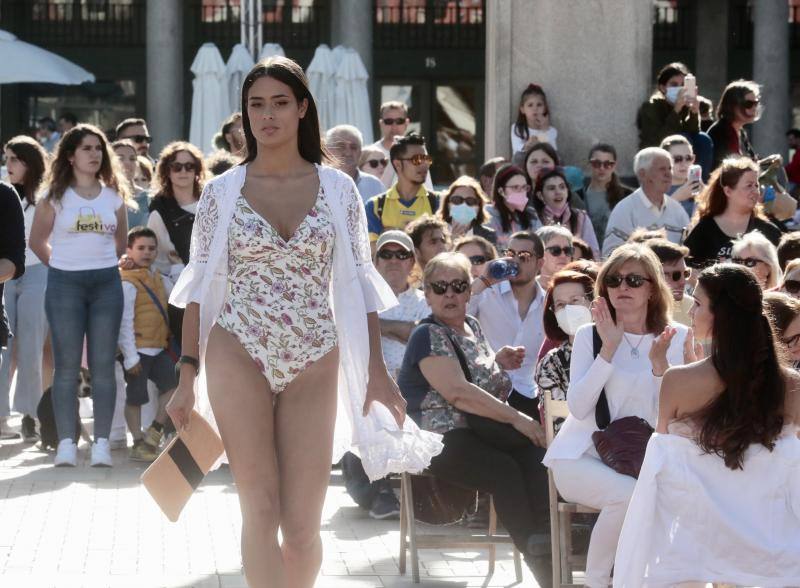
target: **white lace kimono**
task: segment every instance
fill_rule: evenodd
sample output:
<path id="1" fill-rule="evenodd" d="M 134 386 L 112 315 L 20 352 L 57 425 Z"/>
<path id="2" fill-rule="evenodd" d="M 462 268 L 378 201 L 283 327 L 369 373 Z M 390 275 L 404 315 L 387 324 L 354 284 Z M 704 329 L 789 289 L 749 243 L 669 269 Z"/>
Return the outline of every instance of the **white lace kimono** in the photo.
<path id="1" fill-rule="evenodd" d="M 367 417 L 361 415 L 366 392 L 370 349 L 366 313 L 384 310 L 397 304 L 394 294 L 372 264 L 365 212 L 352 178 L 328 166 L 317 166 L 322 187 L 332 213 L 336 235 L 330 296 L 339 347 L 339 397 L 334 444 L 334 462 L 346 451 L 352 451 L 361 457 L 365 471 L 372 481 L 394 472 L 420 472 L 428 466 L 431 459 L 442 450 L 441 436 L 421 430 L 407 417 L 401 431 L 386 406 L 374 401 Z M 237 166 L 207 183 L 199 202 L 192 234 L 189 263 L 172 291 L 170 303 L 181 308 L 194 301 L 200 305 L 200 372 L 196 381 L 197 409 L 216 428 L 216 424 L 208 400 L 207 383 L 204 365 L 208 336 L 219 315 L 226 296 L 228 260 L 228 227 L 246 176 L 246 166 Z"/>

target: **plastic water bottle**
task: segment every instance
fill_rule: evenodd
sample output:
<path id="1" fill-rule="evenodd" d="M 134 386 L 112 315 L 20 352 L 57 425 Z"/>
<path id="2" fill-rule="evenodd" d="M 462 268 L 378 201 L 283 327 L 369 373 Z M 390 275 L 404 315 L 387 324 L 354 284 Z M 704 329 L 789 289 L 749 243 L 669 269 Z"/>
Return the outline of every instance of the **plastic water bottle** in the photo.
<path id="1" fill-rule="evenodd" d="M 493 280 L 498 281 L 517 276 L 519 273 L 519 264 L 515 261 L 503 259 L 498 259 L 491 261 L 487 268 L 487 272 Z"/>

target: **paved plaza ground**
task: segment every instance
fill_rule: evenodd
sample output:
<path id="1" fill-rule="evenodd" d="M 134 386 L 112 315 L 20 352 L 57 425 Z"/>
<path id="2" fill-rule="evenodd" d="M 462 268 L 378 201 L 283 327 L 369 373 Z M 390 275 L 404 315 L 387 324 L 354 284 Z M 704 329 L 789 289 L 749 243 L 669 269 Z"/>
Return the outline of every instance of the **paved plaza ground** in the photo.
<path id="1" fill-rule="evenodd" d="M 169 523 L 138 481 L 146 465 L 128 461 L 125 450 L 114 451 L 115 466 L 111 469 L 89 467 L 89 446 L 82 442 L 79 448 L 79 466 L 75 468 L 53 468 L 53 455 L 18 440 L 0 441 L 0 588 L 103 588 L 107 587 L 166 588 L 245 588 L 239 551 L 240 515 L 236 493 L 227 468 L 212 473 L 196 491 L 178 523 Z M 333 470 L 323 515 L 324 561 L 317 588 L 414 587 L 409 574 L 401 577 L 398 567 L 399 521 L 372 521 L 347 495 L 338 471 Z M 536 582 L 526 568 L 522 584 L 516 584 L 510 548 L 500 546 L 495 574 L 487 579 L 486 551 L 420 551 L 422 583 L 416 586 L 441 588 L 521 586 L 537 588 Z M 19 419 L 12 419 L 11 426 L 18 429 Z"/>

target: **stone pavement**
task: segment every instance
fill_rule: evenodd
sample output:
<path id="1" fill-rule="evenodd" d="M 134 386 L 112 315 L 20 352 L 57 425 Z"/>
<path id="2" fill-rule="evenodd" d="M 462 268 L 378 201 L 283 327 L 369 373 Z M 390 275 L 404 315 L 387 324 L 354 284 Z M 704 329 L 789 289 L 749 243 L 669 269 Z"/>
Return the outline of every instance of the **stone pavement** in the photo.
<path id="1" fill-rule="evenodd" d="M 169 523 L 138 481 L 145 465 L 128 461 L 125 450 L 114 451 L 114 468 L 90 468 L 88 445 L 80 441 L 78 468 L 53 468 L 53 455 L 18 440 L 0 441 L 0 587 L 5 588 L 191 588 L 247 588 L 241 573 L 239 542 L 241 520 L 236 493 L 226 468 L 210 474 L 189 502 L 178 523 Z M 338 471 L 333 471 L 323 514 L 324 561 L 317 588 L 413 587 L 409 573 L 401 577 L 398 567 L 399 521 L 372 521 L 346 494 Z M 521 585 L 516 583 L 510 549 L 499 547 L 495 574 L 489 578 L 485 551 L 420 551 L 422 587 L 441 588 L 521 586 L 534 588 L 538 586 L 527 568 Z M 18 428 L 19 419 L 11 420 L 12 428 Z"/>

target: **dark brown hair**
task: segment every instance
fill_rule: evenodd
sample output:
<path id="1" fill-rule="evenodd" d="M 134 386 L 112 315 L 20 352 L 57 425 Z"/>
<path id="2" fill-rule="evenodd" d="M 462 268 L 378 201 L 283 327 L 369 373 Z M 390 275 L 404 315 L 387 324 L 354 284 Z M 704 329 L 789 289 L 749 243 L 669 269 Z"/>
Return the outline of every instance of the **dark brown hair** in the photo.
<path id="1" fill-rule="evenodd" d="M 606 195 L 609 208 L 613 209 L 620 200 L 632 192 L 630 189 L 623 185 L 620 181 L 616 171 L 614 171 L 606 188 Z M 617 162 L 618 158 L 616 149 L 612 145 L 605 143 L 599 143 L 592 146 L 588 159 L 591 160 L 595 152 L 601 152 L 611 155 Z"/>
<path id="2" fill-rule="evenodd" d="M 761 289 L 753 273 L 740 265 L 722 263 L 703 270 L 698 279 L 698 284 L 709 298 L 713 320 L 710 359 L 724 385 L 723 391 L 706 406 L 689 417 L 698 425 L 697 443 L 704 451 L 722 457 L 727 467 L 734 470 L 743 468 L 744 454 L 751 444 L 760 444 L 772 451 L 784 424 L 785 391 L 786 387 L 783 362 L 775 340 L 771 323 L 763 310 Z"/>
<path id="3" fill-rule="evenodd" d="M 440 218 L 426 214 L 414 220 L 405 227 L 405 232 L 411 239 L 415 248 L 419 248 L 425 235 L 428 231 L 438 229 L 442 230 L 444 237 L 449 240 L 450 234 L 449 226 Z"/>
<path id="4" fill-rule="evenodd" d="M 781 270 L 785 270 L 788 262 L 793 259 L 800 258 L 800 232 L 794 232 L 785 233 L 781 238 L 777 250 L 779 263 Z"/>
<path id="5" fill-rule="evenodd" d="M 665 85 L 673 77 L 677 75 L 687 76 L 690 73 L 686 65 L 680 62 L 672 62 L 662 67 L 657 74 L 657 85 Z"/>
<path id="6" fill-rule="evenodd" d="M 25 173 L 20 196 L 24 197 L 29 205 L 35 205 L 36 194 L 43 181 L 49 156 L 42 146 L 32 138 L 24 135 L 20 135 L 11 138 L 3 147 L 13 153 L 25 166 Z"/>
<path id="7" fill-rule="evenodd" d="M 499 188 L 505 188 L 506 183 L 514 176 L 519 175 L 524 177 L 528 183 L 528 177 L 525 171 L 516 165 L 510 164 L 504 164 L 497 171 L 494 178 L 492 193 L 492 202 L 500 218 L 502 230 L 507 233 L 511 230 L 511 224 L 512 220 L 516 220 L 523 229 L 531 229 L 533 219 L 529 215 L 527 210 L 520 212 L 510 210 L 506 204 L 504 198 L 499 192 Z"/>
<path id="8" fill-rule="evenodd" d="M 533 205 L 540 219 L 544 223 L 545 202 L 543 200 L 543 192 L 545 182 L 555 177 L 561 178 L 564 182 L 567 190 L 567 205 L 570 209 L 569 230 L 574 236 L 577 231 L 580 215 L 573 205 L 574 195 L 570 184 L 565 174 L 561 168 L 555 168 L 541 174 L 536 183 L 534 190 L 534 194 Z M 584 222 L 590 222 L 587 217 Z"/>
<path id="9" fill-rule="evenodd" d="M 676 262 L 687 257 L 689 253 L 689 248 L 676 244 L 664 238 L 644 240 L 644 244 L 653 251 L 662 263 L 671 263 Z"/>
<path id="10" fill-rule="evenodd" d="M 498 255 L 495 246 L 489 241 L 483 237 L 474 234 L 472 235 L 466 235 L 457 239 L 454 244 L 453 251 L 459 252 L 461 247 L 466 245 L 473 244 L 481 248 L 485 257 L 489 260 L 497 258 Z"/>
<path id="11" fill-rule="evenodd" d="M 591 275 L 569 270 L 565 268 L 557 272 L 552 276 L 551 281 L 546 293 L 544 302 L 543 325 L 546 336 L 551 340 L 560 344 L 569 339 L 569 337 L 560 327 L 556 318 L 553 298 L 555 289 L 558 285 L 570 283 L 575 283 L 579 284 L 583 287 L 585 295 L 591 300 L 593 295 L 593 291 L 595 282 Z"/>
<path id="12" fill-rule="evenodd" d="M 470 188 L 474 193 L 478 201 L 478 210 L 476 218 L 473 220 L 471 226 L 474 227 L 488 222 L 488 216 L 484 209 L 488 199 L 479 182 L 470 176 L 460 176 L 451 184 L 445 193 L 441 196 L 441 205 L 436 215 L 449 224 L 453 221 L 450 212 L 450 198 L 455 190 L 460 187 Z"/>
<path id="13" fill-rule="evenodd" d="M 156 244 L 158 243 L 158 239 L 156 233 L 148 227 L 144 226 L 135 226 L 128 231 L 127 236 L 127 247 L 132 248 L 138 238 L 151 238 L 155 240 Z"/>
<path id="14" fill-rule="evenodd" d="M 175 141 L 166 145 L 160 153 L 153 180 L 152 190 L 156 197 L 175 198 L 170 176 L 170 168 L 179 153 L 185 151 L 192 157 L 195 165 L 195 177 L 193 191 L 195 200 L 199 200 L 206 177 L 206 170 L 202 152 L 193 144 L 183 141 Z"/>
<path id="15" fill-rule="evenodd" d="M 776 338 L 783 338 L 786 330 L 794 319 L 800 316 L 800 300 L 784 292 L 772 291 L 763 294 L 763 301 L 765 313 L 771 321 Z"/>
<path id="16" fill-rule="evenodd" d="M 729 83 L 725 88 L 719 101 L 716 114 L 718 120 L 725 119 L 729 121 L 735 121 L 737 110 L 742 109 L 747 94 L 752 93 L 758 97 L 760 94 L 760 87 L 756 82 L 740 79 Z"/>
<path id="17" fill-rule="evenodd" d="M 116 191 L 126 204 L 131 204 L 131 193 L 128 180 L 124 175 L 118 162 L 103 131 L 93 125 L 82 123 L 67 131 L 58 143 L 55 154 L 45 181 L 46 189 L 46 198 L 55 201 L 60 201 L 74 177 L 72 166 L 69 159 L 74 155 L 84 138 L 88 136 L 94 136 L 100 141 L 102 156 L 101 166 L 95 177 L 105 185 Z"/>
<path id="18" fill-rule="evenodd" d="M 527 122 L 525 115 L 520 111 L 528 97 L 536 95 L 542 98 L 545 108 L 544 114 L 549 116 L 549 107 L 546 95 L 541 86 L 531 82 L 521 94 L 517 111 L 517 118 L 514 127 L 514 132 L 520 139 L 529 140 L 529 134 Z"/>
<path id="19" fill-rule="evenodd" d="M 713 217 L 721 214 L 727 209 L 728 199 L 724 191 L 723 187 L 735 188 L 744 174 L 749 171 L 755 172 L 758 177 L 759 167 L 753 160 L 747 157 L 736 156 L 725 159 L 717 169 L 713 171 L 707 185 L 697 198 L 698 205 L 693 220 L 693 224 L 705 217 Z M 765 218 L 760 203 L 757 203 L 753 212 L 756 217 Z"/>
<path id="20" fill-rule="evenodd" d="M 280 56 L 274 56 L 256 64 L 244 79 L 241 94 L 241 108 L 243 129 L 246 141 L 246 154 L 240 166 L 253 161 L 257 154 L 257 142 L 251 128 L 251 124 L 248 113 L 248 105 L 249 91 L 257 79 L 264 77 L 271 77 L 289 86 L 298 105 L 304 100 L 308 101 L 305 115 L 299 120 L 298 131 L 298 150 L 302 158 L 311 163 L 319 164 L 332 158 L 323 145 L 317 108 L 309 87 L 309 82 L 302 68 L 293 60 Z"/>

